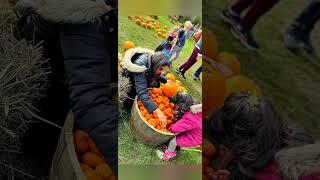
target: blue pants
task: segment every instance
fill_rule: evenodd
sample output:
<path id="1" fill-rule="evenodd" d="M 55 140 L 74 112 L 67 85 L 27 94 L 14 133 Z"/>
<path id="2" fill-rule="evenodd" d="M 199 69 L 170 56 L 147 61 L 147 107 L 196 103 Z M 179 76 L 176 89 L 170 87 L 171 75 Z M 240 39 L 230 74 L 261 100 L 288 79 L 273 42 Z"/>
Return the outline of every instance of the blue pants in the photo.
<path id="1" fill-rule="evenodd" d="M 199 77 L 201 72 L 202 72 L 202 66 L 200 66 L 194 73 L 195 78 L 196 77 Z"/>
<path id="2" fill-rule="evenodd" d="M 169 57 L 170 61 L 173 61 L 177 59 L 178 58 L 181 51 L 183 47 L 182 47 L 175 45 L 172 49 Z M 175 55 L 173 59 L 172 57 L 174 53 L 175 53 Z"/>
<path id="3" fill-rule="evenodd" d="M 291 31 L 295 34 L 300 38 L 302 38 L 310 35 L 317 21 L 319 21 L 320 17 L 320 1 L 318 0 L 311 0 L 303 10 L 294 20 L 291 24 L 290 27 Z"/>

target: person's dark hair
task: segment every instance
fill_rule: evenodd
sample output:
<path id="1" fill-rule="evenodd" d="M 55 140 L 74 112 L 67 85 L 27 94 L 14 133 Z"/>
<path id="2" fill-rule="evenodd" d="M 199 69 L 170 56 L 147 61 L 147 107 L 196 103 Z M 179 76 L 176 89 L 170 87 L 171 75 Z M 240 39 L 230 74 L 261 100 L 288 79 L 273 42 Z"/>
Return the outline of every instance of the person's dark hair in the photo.
<path id="1" fill-rule="evenodd" d="M 263 98 L 247 93 L 241 93 L 233 94 L 226 99 L 223 107 L 211 115 L 209 119 L 210 123 L 210 133 L 212 137 L 218 144 L 222 144 L 233 150 L 236 158 L 230 162 L 227 168 L 230 170 L 232 179 L 248 179 L 253 177 L 257 171 L 258 171 L 268 163 L 280 149 L 286 146 L 287 132 L 288 128 L 286 123 L 281 116 L 275 109 L 271 102 Z"/>
<path id="2" fill-rule="evenodd" d="M 181 119 L 184 113 L 190 110 L 190 108 L 194 103 L 194 101 L 191 95 L 188 93 L 181 92 L 179 91 L 175 97 L 174 96 L 173 100 L 176 105 L 176 106 L 175 110 L 179 112 L 177 113 L 176 117 L 177 119 Z"/>
<path id="3" fill-rule="evenodd" d="M 150 67 L 153 73 L 159 68 L 165 66 L 170 66 L 171 64 L 171 63 L 168 56 L 162 52 L 156 52 L 155 54 L 151 55 L 151 67 Z"/>

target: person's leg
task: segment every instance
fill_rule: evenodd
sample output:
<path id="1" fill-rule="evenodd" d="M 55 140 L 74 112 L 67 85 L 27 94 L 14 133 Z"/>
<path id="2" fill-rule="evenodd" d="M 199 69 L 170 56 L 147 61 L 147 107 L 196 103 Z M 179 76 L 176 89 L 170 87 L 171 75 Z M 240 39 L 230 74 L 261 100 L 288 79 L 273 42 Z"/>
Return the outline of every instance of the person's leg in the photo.
<path id="1" fill-rule="evenodd" d="M 263 15 L 271 9 L 275 4 L 279 2 L 279 0 L 254 0 L 251 6 L 246 14 L 243 18 L 240 24 L 242 28 L 248 31 L 251 31 L 254 26 L 261 16 Z"/>
<path id="2" fill-rule="evenodd" d="M 176 156 L 176 152 L 177 152 L 176 150 L 177 146 L 176 137 L 172 138 L 169 142 L 168 147 L 165 152 L 163 152 L 159 150 L 156 151 L 158 157 L 163 160 L 168 161 Z"/>
<path id="3" fill-rule="evenodd" d="M 170 60 L 173 61 L 174 61 L 178 58 L 180 53 L 182 49 L 182 47 L 176 46 L 175 53 L 175 57 Z"/>
<path id="4" fill-rule="evenodd" d="M 196 47 L 195 46 L 191 55 L 188 60 L 179 67 L 180 74 L 181 72 L 187 65 L 190 60 L 192 60 L 192 57 L 197 56 L 198 52 Z"/>
<path id="5" fill-rule="evenodd" d="M 311 1 L 303 10 L 293 21 L 290 25 L 286 32 L 284 34 L 284 42 L 288 49 L 297 49 L 301 47 L 311 54 L 313 53 L 314 49 L 310 40 L 310 35 L 315 25 L 320 18 L 320 1 Z"/>
<path id="6" fill-rule="evenodd" d="M 254 0 L 237 0 L 231 5 L 230 9 L 234 12 L 238 14 L 240 14 L 251 5 Z"/>
<path id="7" fill-rule="evenodd" d="M 187 62 L 187 63 L 181 72 L 182 75 L 184 75 L 186 71 L 190 69 L 197 61 L 197 57 L 199 50 L 200 49 L 195 48 L 194 52 L 192 54 Z"/>
<path id="8" fill-rule="evenodd" d="M 201 66 L 194 72 L 193 77 L 195 80 L 199 80 L 200 78 L 200 74 L 202 71 L 202 66 Z"/>

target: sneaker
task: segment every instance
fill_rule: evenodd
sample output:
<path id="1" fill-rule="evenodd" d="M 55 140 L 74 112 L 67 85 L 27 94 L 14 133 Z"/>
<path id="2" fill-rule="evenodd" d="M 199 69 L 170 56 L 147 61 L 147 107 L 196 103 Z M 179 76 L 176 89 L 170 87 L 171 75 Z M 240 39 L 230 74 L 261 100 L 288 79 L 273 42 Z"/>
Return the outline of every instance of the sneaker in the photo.
<path id="1" fill-rule="evenodd" d="M 252 31 L 247 31 L 243 29 L 240 25 L 235 25 L 237 26 L 232 26 L 231 31 L 234 36 L 247 48 L 250 50 L 254 50 L 255 51 L 259 49 L 259 46 L 255 40 L 251 32 Z"/>
<path id="2" fill-rule="evenodd" d="M 308 54 L 313 55 L 315 54 L 315 50 L 311 42 L 310 38 L 311 37 L 306 35 L 301 41 L 301 45 L 300 43 L 301 48 L 307 52 Z"/>
<path id="3" fill-rule="evenodd" d="M 237 25 L 241 20 L 241 19 L 240 15 L 234 12 L 229 8 L 226 9 L 221 12 L 220 16 L 224 22 L 232 26 Z"/>
<path id="4" fill-rule="evenodd" d="M 187 79 L 184 74 L 180 73 L 178 74 L 180 78 Z"/>
<path id="5" fill-rule="evenodd" d="M 168 161 L 176 156 L 177 151 L 171 152 L 167 149 L 165 152 L 163 152 L 159 150 L 156 151 L 157 157 L 158 157 L 163 160 Z"/>
<path id="6" fill-rule="evenodd" d="M 192 76 L 194 80 L 201 81 L 200 78 L 201 77 L 196 76 L 193 74 Z"/>
<path id="7" fill-rule="evenodd" d="M 291 31 L 286 31 L 283 35 L 284 42 L 287 48 L 290 49 L 299 49 L 300 47 L 301 39 L 297 37 L 298 36 Z"/>
<path id="8" fill-rule="evenodd" d="M 177 67 L 176 71 L 179 75 L 181 72 L 182 71 L 178 68 Z"/>

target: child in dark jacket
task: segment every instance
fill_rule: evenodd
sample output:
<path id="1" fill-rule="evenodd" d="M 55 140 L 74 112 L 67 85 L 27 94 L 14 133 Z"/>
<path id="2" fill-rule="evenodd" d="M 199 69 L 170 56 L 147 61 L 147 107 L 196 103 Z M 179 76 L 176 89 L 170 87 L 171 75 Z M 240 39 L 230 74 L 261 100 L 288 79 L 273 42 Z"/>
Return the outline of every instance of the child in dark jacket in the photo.
<path id="1" fill-rule="evenodd" d="M 170 140 L 168 147 L 164 152 L 157 150 L 157 156 L 163 160 L 168 161 L 172 158 L 176 156 L 177 151 L 176 150 L 177 146 L 182 147 L 187 147 L 200 145 L 202 142 L 202 104 L 196 104 L 195 106 L 191 95 L 187 93 L 179 92 L 174 99 L 176 103 L 175 112 L 175 117 L 179 120 L 170 126 L 169 130 L 177 136 Z"/>

